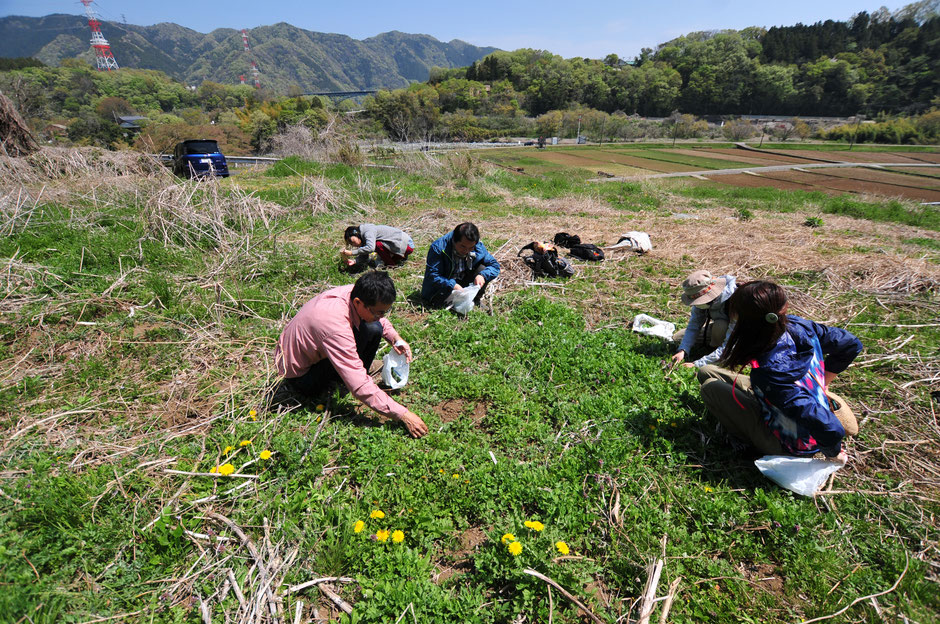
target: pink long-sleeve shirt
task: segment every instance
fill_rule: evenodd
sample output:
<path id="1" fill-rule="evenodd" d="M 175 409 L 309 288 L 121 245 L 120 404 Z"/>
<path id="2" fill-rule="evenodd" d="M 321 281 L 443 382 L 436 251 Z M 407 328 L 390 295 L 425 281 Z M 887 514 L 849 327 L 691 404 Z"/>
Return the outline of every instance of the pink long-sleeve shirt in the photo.
<path id="1" fill-rule="evenodd" d="M 375 384 L 358 355 L 353 330 L 362 321 L 352 305 L 351 293 L 353 286 L 349 285 L 328 290 L 308 301 L 285 327 L 278 341 L 275 353 L 275 362 L 278 373 L 287 378 L 301 377 L 316 363 L 327 357 L 352 395 L 367 406 L 384 415 L 401 418 L 408 410 L 391 398 Z M 383 337 L 392 345 L 401 338 L 390 322 L 384 317 L 380 319 L 383 329 Z"/>

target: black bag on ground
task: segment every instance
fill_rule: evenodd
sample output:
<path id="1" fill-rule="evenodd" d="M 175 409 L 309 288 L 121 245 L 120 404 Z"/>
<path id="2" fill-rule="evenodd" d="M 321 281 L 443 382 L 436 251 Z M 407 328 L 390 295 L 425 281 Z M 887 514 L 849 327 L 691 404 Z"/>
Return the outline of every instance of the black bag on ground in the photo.
<path id="1" fill-rule="evenodd" d="M 556 245 L 567 248 L 581 244 L 580 236 L 576 235 L 570 235 L 565 232 L 559 232 L 554 236 L 553 243 Z"/>
<path id="2" fill-rule="evenodd" d="M 602 261 L 605 257 L 603 250 L 595 245 L 588 243 L 573 245 L 569 250 L 570 255 L 582 259 L 592 261 Z"/>
<path id="3" fill-rule="evenodd" d="M 535 277 L 571 277 L 575 271 L 574 267 L 566 259 L 559 257 L 556 248 L 536 242 L 532 242 L 519 250 L 516 257 L 522 257 L 523 261 L 531 268 Z M 521 255 L 527 250 L 533 251 L 530 255 Z"/>

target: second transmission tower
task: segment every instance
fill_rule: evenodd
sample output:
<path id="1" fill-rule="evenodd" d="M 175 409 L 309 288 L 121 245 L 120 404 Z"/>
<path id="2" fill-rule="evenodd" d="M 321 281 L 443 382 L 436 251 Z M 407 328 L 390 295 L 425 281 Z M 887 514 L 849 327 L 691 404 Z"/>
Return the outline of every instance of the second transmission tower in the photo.
<path id="1" fill-rule="evenodd" d="M 246 29 L 241 30 L 246 55 L 250 61 L 252 78 L 256 89 L 260 89 L 260 79 L 259 77 L 260 73 L 251 52 L 248 39 L 248 33 Z M 242 84 L 244 80 L 242 76 Z"/>

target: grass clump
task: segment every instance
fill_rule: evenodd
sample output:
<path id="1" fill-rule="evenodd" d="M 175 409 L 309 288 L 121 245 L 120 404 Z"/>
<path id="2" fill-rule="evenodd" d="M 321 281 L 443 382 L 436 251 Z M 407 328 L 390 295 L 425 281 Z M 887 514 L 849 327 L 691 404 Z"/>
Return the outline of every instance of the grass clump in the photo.
<path id="1" fill-rule="evenodd" d="M 920 206 L 916 207 L 894 200 L 883 202 L 864 202 L 845 196 L 828 198 L 822 203 L 821 209 L 824 213 L 844 215 L 867 220 L 901 224 L 919 227 L 935 231 L 940 230 L 940 211 L 934 206 Z"/>

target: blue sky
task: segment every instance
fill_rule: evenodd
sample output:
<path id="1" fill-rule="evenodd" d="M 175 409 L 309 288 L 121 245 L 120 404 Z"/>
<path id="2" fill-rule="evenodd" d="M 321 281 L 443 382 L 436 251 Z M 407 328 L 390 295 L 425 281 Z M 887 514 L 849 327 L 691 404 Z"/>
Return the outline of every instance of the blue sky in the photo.
<path id="1" fill-rule="evenodd" d="M 211 2 L 196 0 L 157 0 L 143 1 L 97 0 L 93 5 L 103 19 L 145 25 L 171 21 L 204 33 L 222 27 L 239 29 L 284 22 L 309 30 L 344 34 L 359 40 L 390 30 L 427 34 L 445 42 L 456 38 L 477 45 L 511 50 L 523 47 L 543 49 L 568 58 L 575 56 L 601 58 L 612 52 L 630 60 L 644 47 L 652 47 L 691 31 L 812 23 L 828 19 L 844 21 L 860 11 L 874 12 L 884 5 L 893 12 L 910 2 L 874 2 L 834 0 L 792 0 L 781 2 L 726 0 L 679 1 L 671 0 L 637 2 L 628 0 L 515 2 L 482 0 L 468 2 L 428 1 L 397 2 L 393 0 L 348 2 L 297 0 L 226 0 Z M 0 0 L 0 16 L 15 15 L 40 16 L 55 13 L 83 14 L 84 8 L 78 0 Z"/>

